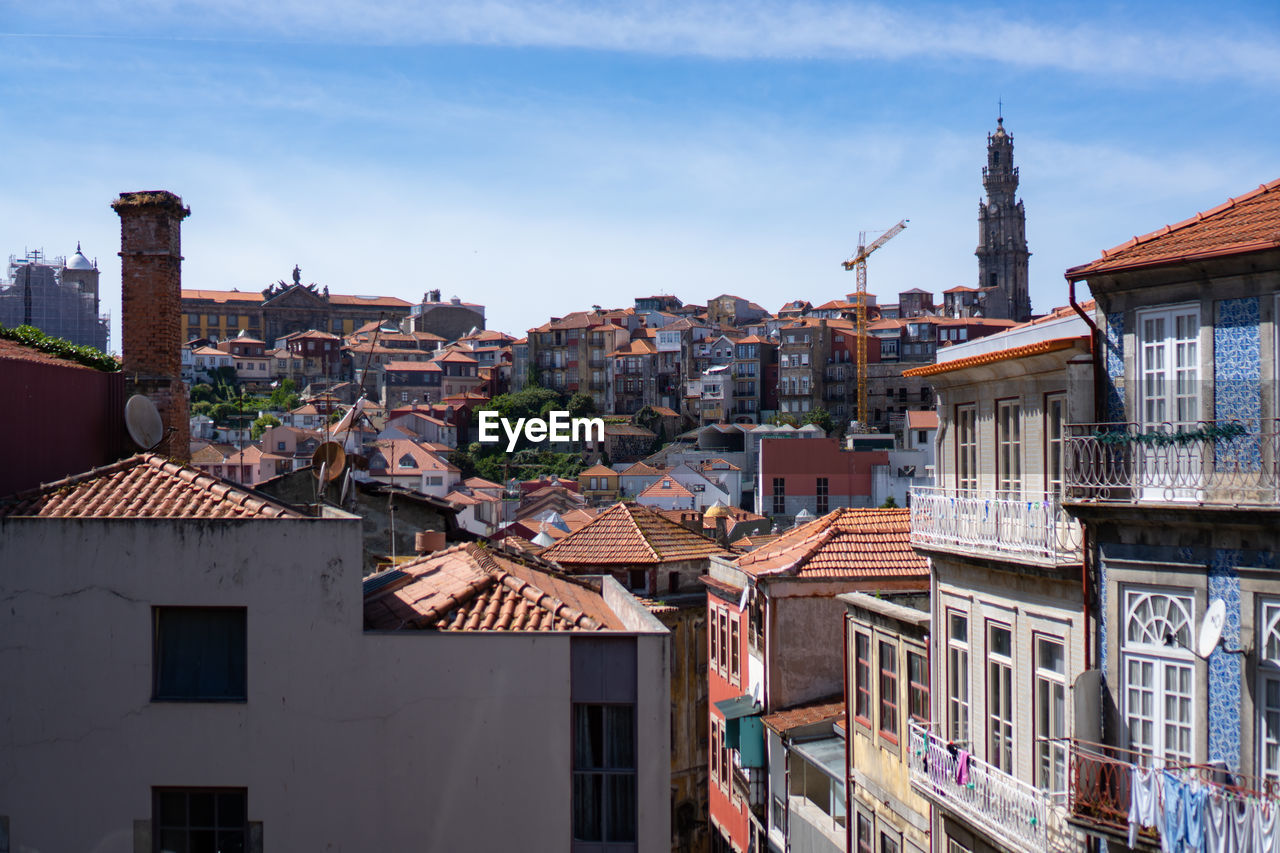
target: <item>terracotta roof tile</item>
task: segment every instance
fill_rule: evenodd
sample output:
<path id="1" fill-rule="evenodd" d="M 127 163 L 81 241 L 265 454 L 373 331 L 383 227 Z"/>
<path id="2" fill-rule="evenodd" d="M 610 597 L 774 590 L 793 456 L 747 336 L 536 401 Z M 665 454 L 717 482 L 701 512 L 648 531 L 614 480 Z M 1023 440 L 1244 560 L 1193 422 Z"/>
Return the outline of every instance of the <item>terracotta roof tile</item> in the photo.
<path id="1" fill-rule="evenodd" d="M 649 507 L 624 502 L 616 504 L 579 529 L 548 547 L 543 556 L 566 566 L 599 565 L 655 565 L 674 561 L 704 559 L 716 554 L 727 555 L 732 553 L 713 540 L 680 526 Z"/>
<path id="2" fill-rule="evenodd" d="M 692 498 L 694 493 L 669 476 L 664 476 L 640 492 L 639 497 L 670 496 Z"/>
<path id="3" fill-rule="evenodd" d="M 1103 253 L 1100 259 L 1067 270 L 1066 277 L 1073 280 L 1085 278 L 1092 274 L 1181 262 L 1196 259 L 1247 253 L 1280 247 L 1280 180 L 1276 180 L 1181 222 L 1130 240 Z"/>
<path id="4" fill-rule="evenodd" d="M 382 630 L 409 628 L 455 631 L 575 631 L 621 630 L 624 626 L 598 593 L 583 583 L 519 562 L 512 550 L 500 554 L 470 542 L 395 567 L 404 577 L 379 588 L 365 597 L 364 616 L 366 628 Z"/>
<path id="5" fill-rule="evenodd" d="M 1088 336 L 1051 339 L 1008 349 L 989 352 L 967 357 L 923 366 L 902 371 L 902 376 L 929 376 L 977 366 L 1050 353 L 1072 348 L 1078 344 L 1088 346 L 1089 340 Z"/>
<path id="6" fill-rule="evenodd" d="M 906 509 L 878 509 L 842 508 L 781 534 L 776 540 L 739 558 L 735 565 L 748 575 L 788 575 L 798 577 L 881 578 L 929 578 L 926 560 L 912 549 L 910 542 L 910 511 Z"/>
<path id="7" fill-rule="evenodd" d="M 938 415 L 936 410 L 930 410 L 920 411 L 912 410 L 907 412 L 907 425 L 909 430 L 920 430 L 937 429 L 939 425 Z"/>
<path id="8" fill-rule="evenodd" d="M 762 717 L 761 722 L 775 732 L 783 733 L 792 729 L 839 718 L 846 711 L 843 696 L 833 696 L 778 711 Z"/>
<path id="9" fill-rule="evenodd" d="M 306 518 L 302 514 L 223 479 L 174 462 L 155 454 L 139 454 L 124 460 L 30 490 L 0 502 L 0 517 L 118 518 Z"/>

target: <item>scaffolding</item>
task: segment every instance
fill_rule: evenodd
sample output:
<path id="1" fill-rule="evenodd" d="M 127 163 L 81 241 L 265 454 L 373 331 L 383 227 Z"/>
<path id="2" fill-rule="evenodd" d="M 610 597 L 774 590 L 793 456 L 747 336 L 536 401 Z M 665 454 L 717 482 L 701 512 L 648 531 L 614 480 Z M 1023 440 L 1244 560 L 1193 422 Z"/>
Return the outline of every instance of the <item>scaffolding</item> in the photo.
<path id="1" fill-rule="evenodd" d="M 30 325 L 53 337 L 65 339 L 75 344 L 90 346 L 106 353 L 110 321 L 108 316 L 100 312 L 97 264 L 68 267 L 64 256 L 47 260 L 42 250 L 33 250 L 22 256 L 10 255 L 6 279 L 0 282 L 0 325 L 11 327 Z"/>

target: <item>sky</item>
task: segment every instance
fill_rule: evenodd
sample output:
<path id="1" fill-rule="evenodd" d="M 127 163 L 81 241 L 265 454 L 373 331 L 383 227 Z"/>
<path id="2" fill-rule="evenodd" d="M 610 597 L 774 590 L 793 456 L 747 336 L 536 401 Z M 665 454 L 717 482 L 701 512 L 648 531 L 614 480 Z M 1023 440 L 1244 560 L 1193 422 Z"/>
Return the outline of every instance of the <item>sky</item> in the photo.
<path id="1" fill-rule="evenodd" d="M 112 314 L 112 350 L 119 342 L 119 228 L 109 202 L 121 191 L 168 189 L 193 209 L 183 226 L 184 288 L 259 290 L 301 268 L 303 278 L 336 292 L 393 295 L 418 302 L 428 289 L 486 305 L 489 327 L 517 334 L 575 309 L 630 306 L 636 296 L 671 292 L 689 303 L 732 292 L 773 310 L 794 297 L 823 303 L 856 287 L 840 263 L 856 249 L 859 234 L 910 223 L 869 262 L 869 290 L 889 303 L 900 290 L 976 284 L 977 213 L 986 140 L 1001 108 L 1015 142 L 1031 257 L 1031 296 L 1037 313 L 1067 302 L 1063 272 L 1132 237 L 1186 218 L 1280 176 L 1280 4 L 1070 3 L 635 2 L 473 0 L 469 2 L 176 0 L 0 1 L 0 254 L 70 255 L 79 241 L 102 270 L 103 308 Z"/>

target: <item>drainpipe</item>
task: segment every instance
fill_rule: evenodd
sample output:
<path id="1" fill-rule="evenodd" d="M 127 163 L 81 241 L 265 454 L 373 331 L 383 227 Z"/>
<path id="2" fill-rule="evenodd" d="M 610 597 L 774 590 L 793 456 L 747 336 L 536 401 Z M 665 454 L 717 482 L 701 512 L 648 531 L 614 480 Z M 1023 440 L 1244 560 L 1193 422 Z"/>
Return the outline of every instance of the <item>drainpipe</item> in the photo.
<path id="1" fill-rule="evenodd" d="M 1068 277 L 1069 287 L 1069 305 L 1084 320 L 1091 330 L 1090 341 L 1090 349 L 1093 363 L 1094 381 L 1094 415 L 1095 423 L 1101 423 L 1105 420 L 1104 404 L 1106 388 L 1101 353 L 1102 335 L 1094 321 L 1077 303 L 1075 295 L 1075 280 Z M 1086 667 L 1091 666 L 1091 640 L 1092 630 L 1090 624 L 1090 567 L 1093 561 L 1090 559 L 1089 532 L 1087 524 L 1081 520 L 1082 544 L 1082 599 L 1084 638 L 1084 658 Z"/>

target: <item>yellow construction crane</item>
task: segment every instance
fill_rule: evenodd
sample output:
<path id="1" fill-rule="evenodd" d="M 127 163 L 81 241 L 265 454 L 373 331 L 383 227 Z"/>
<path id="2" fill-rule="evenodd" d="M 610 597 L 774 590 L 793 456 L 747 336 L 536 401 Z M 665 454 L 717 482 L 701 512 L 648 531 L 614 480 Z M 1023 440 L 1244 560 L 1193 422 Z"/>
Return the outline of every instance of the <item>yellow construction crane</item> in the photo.
<path id="1" fill-rule="evenodd" d="M 854 430 L 863 431 L 868 430 L 867 407 L 867 285 L 866 262 L 868 257 L 904 229 L 909 221 L 904 219 L 885 231 L 869 245 L 866 244 L 866 232 L 860 232 L 858 248 L 854 256 L 842 263 L 845 271 L 857 268 L 856 317 L 857 425 Z"/>

